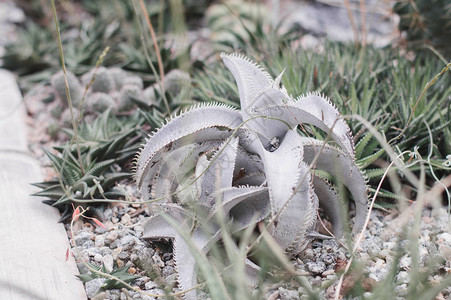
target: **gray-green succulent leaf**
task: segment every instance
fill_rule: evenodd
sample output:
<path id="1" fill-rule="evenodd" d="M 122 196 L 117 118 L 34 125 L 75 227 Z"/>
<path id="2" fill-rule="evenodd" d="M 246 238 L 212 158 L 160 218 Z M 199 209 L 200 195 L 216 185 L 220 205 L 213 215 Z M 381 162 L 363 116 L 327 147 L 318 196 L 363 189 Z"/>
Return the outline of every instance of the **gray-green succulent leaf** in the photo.
<path id="1" fill-rule="evenodd" d="M 283 72 L 275 80 L 263 69 L 247 58 L 236 54 L 221 54 L 221 58 L 236 80 L 240 97 L 241 111 L 221 104 L 212 103 L 196 106 L 172 118 L 148 138 L 137 156 L 135 178 L 144 200 L 152 200 L 151 208 L 159 214 L 149 219 L 145 227 L 144 236 L 151 239 L 166 237 L 173 239 L 179 286 L 182 290 L 189 289 L 196 284 L 195 260 L 188 245 L 160 213 L 167 214 L 189 231 L 192 242 L 205 256 L 214 243 L 221 239 L 224 221 L 231 235 L 247 228 L 254 228 L 258 222 L 266 222 L 269 231 L 282 248 L 298 254 L 313 238 L 324 237 L 315 232 L 319 206 L 331 222 L 334 235 L 339 237 L 343 234 L 348 223 L 347 208 L 343 208 L 343 200 L 330 180 L 320 174 L 325 174 L 343 184 L 349 190 L 355 204 L 354 233 L 361 229 L 366 218 L 368 201 L 366 179 L 355 161 L 354 139 L 348 126 L 330 100 L 319 94 L 313 93 L 295 99 L 291 97 L 281 83 Z M 325 132 L 338 147 L 316 139 L 301 136 L 296 129 L 304 124 L 315 126 Z M 260 267 L 246 259 L 246 268 L 250 283 L 255 282 Z M 185 294 L 185 299 L 196 299 L 195 290 Z"/>

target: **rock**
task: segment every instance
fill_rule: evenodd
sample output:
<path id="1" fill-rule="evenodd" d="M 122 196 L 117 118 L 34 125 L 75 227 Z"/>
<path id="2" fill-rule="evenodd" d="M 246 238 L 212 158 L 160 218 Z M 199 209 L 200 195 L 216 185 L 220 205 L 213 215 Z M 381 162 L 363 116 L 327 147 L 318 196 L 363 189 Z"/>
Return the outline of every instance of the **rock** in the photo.
<path id="1" fill-rule="evenodd" d="M 117 259 L 118 255 L 122 250 L 122 247 L 117 247 L 119 248 L 115 248 L 111 253 L 111 254 L 113 258 L 113 259 Z"/>
<path id="2" fill-rule="evenodd" d="M 121 223 L 124 225 L 130 225 L 131 223 L 131 218 L 129 214 L 127 213 L 123 215 L 121 219 Z"/>
<path id="3" fill-rule="evenodd" d="M 127 300 L 128 299 L 127 295 L 123 292 L 121 292 L 120 296 L 120 300 Z"/>
<path id="4" fill-rule="evenodd" d="M 107 272 L 110 273 L 112 272 L 114 265 L 114 260 L 112 256 L 108 254 L 103 257 L 103 264 Z"/>
<path id="5" fill-rule="evenodd" d="M 137 264 L 141 267 L 140 268 L 148 271 L 152 270 L 152 266 L 153 262 L 152 257 L 156 251 L 151 248 L 145 248 L 138 251 L 139 263 Z"/>
<path id="6" fill-rule="evenodd" d="M 378 256 L 383 259 L 384 259 L 390 255 L 390 251 L 387 249 L 383 249 L 379 252 Z"/>
<path id="7" fill-rule="evenodd" d="M 289 290 L 282 287 L 281 287 L 278 289 L 280 300 L 296 300 L 300 299 L 298 291 L 294 290 Z"/>
<path id="8" fill-rule="evenodd" d="M 87 250 L 87 254 L 91 257 L 93 257 L 98 254 L 101 254 L 100 250 L 98 248 L 92 247 L 88 249 Z"/>
<path id="9" fill-rule="evenodd" d="M 398 273 L 396 277 L 396 280 L 401 283 L 408 283 L 409 279 L 409 275 L 408 272 L 404 271 L 402 271 Z"/>
<path id="10" fill-rule="evenodd" d="M 106 280 L 105 278 L 97 278 L 86 282 L 85 287 L 86 293 L 88 297 L 89 298 L 93 298 L 101 289 Z"/>
<path id="11" fill-rule="evenodd" d="M 139 259 L 138 255 L 134 253 L 133 252 L 130 256 L 130 261 L 134 263 L 136 263 Z"/>
<path id="12" fill-rule="evenodd" d="M 326 269 L 326 264 L 322 261 L 319 261 L 315 262 L 311 262 L 307 263 L 307 266 L 310 272 L 311 272 L 314 274 L 319 274 L 323 273 Z"/>
<path id="13" fill-rule="evenodd" d="M 89 271 L 88 267 L 83 263 L 82 262 L 78 262 L 77 265 L 78 269 L 80 274 L 87 274 Z"/>
<path id="14" fill-rule="evenodd" d="M 145 284 L 149 282 L 150 280 L 150 278 L 146 276 L 142 276 L 142 277 L 136 279 L 134 283 L 135 285 L 140 287 L 145 286 Z"/>
<path id="15" fill-rule="evenodd" d="M 145 288 L 146 290 L 150 290 L 159 286 L 154 282 L 152 281 L 147 281 L 149 282 L 145 283 Z"/>
<path id="16" fill-rule="evenodd" d="M 95 247 L 100 248 L 104 246 L 105 244 L 105 237 L 102 235 L 96 235 L 95 240 Z"/>
<path id="17" fill-rule="evenodd" d="M 128 236 L 124 236 L 120 241 L 121 246 L 123 247 L 124 251 L 130 250 L 133 246 L 135 243 L 135 238 L 133 236 L 127 235 Z"/>
<path id="18" fill-rule="evenodd" d="M 95 297 L 91 298 L 91 300 L 99 300 L 110 299 L 109 297 L 108 299 L 107 292 L 100 292 L 102 293 L 98 293 Z"/>
<path id="19" fill-rule="evenodd" d="M 335 274 L 335 270 L 332 269 L 324 271 L 321 275 L 324 277 Z"/>
<path id="20" fill-rule="evenodd" d="M 144 230 L 142 226 L 140 225 L 136 225 L 136 227 L 135 225 L 133 229 L 135 232 L 137 237 L 141 237 L 143 233 Z"/>
<path id="21" fill-rule="evenodd" d="M 99 253 L 94 256 L 94 260 L 97 262 L 100 262 L 100 264 L 103 260 L 103 258 L 101 254 Z"/>
<path id="22" fill-rule="evenodd" d="M 119 235 L 117 230 L 113 230 L 111 231 L 106 235 L 105 240 L 106 244 L 108 245 L 112 243 L 113 241 L 117 240 L 118 236 Z"/>
<path id="23" fill-rule="evenodd" d="M 129 260 L 130 256 L 130 253 L 124 250 L 123 251 L 119 253 L 117 257 L 122 260 Z"/>
<path id="24" fill-rule="evenodd" d="M 165 278 L 175 273 L 175 268 L 171 266 L 164 266 L 163 271 L 163 277 L 165 277 Z"/>
<path id="25" fill-rule="evenodd" d="M 451 247 L 446 245 L 443 245 L 443 244 L 439 246 L 439 251 L 441 256 L 446 260 L 451 261 Z"/>
<path id="26" fill-rule="evenodd" d="M 162 261 L 160 257 L 157 253 L 152 256 L 152 259 L 155 265 L 161 268 L 163 268 L 165 265 L 163 261 Z"/>
<path id="27" fill-rule="evenodd" d="M 406 255 L 402 257 L 399 262 L 399 266 L 401 270 L 408 270 L 411 264 L 411 258 Z"/>
<path id="28" fill-rule="evenodd" d="M 100 250 L 101 254 L 104 256 L 112 253 L 111 249 L 108 247 L 101 247 Z"/>
<path id="29" fill-rule="evenodd" d="M 94 244 L 92 240 L 89 240 L 87 241 L 80 246 L 85 249 L 89 249 L 94 247 Z"/>
<path id="30" fill-rule="evenodd" d="M 325 253 L 320 256 L 320 260 L 321 260 L 325 263 L 329 265 L 330 264 L 334 263 L 336 259 L 336 258 L 333 254 L 329 253 Z"/>
<path id="31" fill-rule="evenodd" d="M 106 292 L 106 298 L 104 299 L 113 300 L 119 300 L 120 295 L 120 291 L 118 290 L 109 290 L 107 291 Z"/>
<path id="32" fill-rule="evenodd" d="M 324 240 L 322 244 L 324 250 L 329 251 L 327 252 L 333 251 L 335 252 L 339 247 L 338 243 L 333 239 L 328 239 L 330 240 Z"/>
<path id="33" fill-rule="evenodd" d="M 114 240 L 110 245 L 110 249 L 116 249 L 118 248 L 120 244 L 120 240 Z"/>
<path id="34" fill-rule="evenodd" d="M 80 246 L 85 244 L 86 242 L 91 241 L 92 237 L 93 239 L 93 234 L 90 232 L 86 231 L 82 231 L 76 235 L 74 240 L 76 244 L 76 245 Z"/>
<path id="35" fill-rule="evenodd" d="M 445 233 L 442 233 L 438 235 L 437 234 L 437 238 L 438 240 L 442 240 L 447 246 L 451 246 L 451 234 L 447 232 L 443 232 Z"/>
<path id="36" fill-rule="evenodd" d="M 117 260 L 116 258 L 116 262 L 119 269 L 120 268 L 124 267 L 125 264 L 123 260 L 122 262 L 122 260 L 118 258 Z"/>

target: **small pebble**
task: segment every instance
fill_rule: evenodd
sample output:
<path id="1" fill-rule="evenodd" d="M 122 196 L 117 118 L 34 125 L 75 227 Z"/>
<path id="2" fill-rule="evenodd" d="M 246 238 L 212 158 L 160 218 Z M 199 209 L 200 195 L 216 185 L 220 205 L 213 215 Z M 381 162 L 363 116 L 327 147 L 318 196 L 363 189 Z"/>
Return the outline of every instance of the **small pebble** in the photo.
<path id="1" fill-rule="evenodd" d="M 323 273 L 326 269 L 326 264 L 322 261 L 319 261 L 315 262 L 311 262 L 307 263 L 307 266 L 310 272 L 311 272 L 314 274 L 319 274 Z"/>
<path id="2" fill-rule="evenodd" d="M 126 213 L 126 214 L 123 215 L 121 219 L 121 223 L 124 225 L 131 225 L 131 219 L 130 215 Z"/>
<path id="3" fill-rule="evenodd" d="M 76 244 L 76 245 L 81 246 L 79 245 L 84 245 L 85 243 L 90 242 L 94 235 L 90 232 L 86 231 L 82 231 L 76 235 L 74 240 Z"/>
<path id="4" fill-rule="evenodd" d="M 89 281 L 85 283 L 85 288 L 86 294 L 88 298 L 92 298 L 93 297 L 99 292 L 106 280 L 105 278 L 96 278 L 94 279 Z"/>
<path id="5" fill-rule="evenodd" d="M 105 268 L 108 273 L 111 273 L 113 269 L 114 264 L 114 260 L 112 256 L 108 254 L 103 257 L 103 263 Z"/>
<path id="6" fill-rule="evenodd" d="M 111 231 L 106 235 L 105 240 L 106 243 L 109 244 L 116 240 L 117 240 L 118 236 L 118 231 L 116 230 L 112 230 L 114 231 Z"/>
<path id="7" fill-rule="evenodd" d="M 155 265 L 161 268 L 163 268 L 165 266 L 164 262 L 163 262 L 158 254 L 154 254 L 152 257 L 152 259 Z"/>
<path id="8" fill-rule="evenodd" d="M 146 290 L 150 290 L 154 288 L 158 287 L 156 283 L 152 281 L 147 281 L 149 282 L 145 283 L 145 288 Z"/>
<path id="9" fill-rule="evenodd" d="M 125 263 L 121 260 L 120 259 L 116 259 L 116 261 L 118 268 L 120 268 L 124 267 Z"/>
<path id="10" fill-rule="evenodd" d="M 100 264 L 103 260 L 103 258 L 101 254 L 97 254 L 94 256 L 94 260 L 97 262 L 100 262 Z"/>
<path id="11" fill-rule="evenodd" d="M 105 237 L 102 235 L 96 235 L 95 240 L 95 244 L 94 242 L 95 247 L 100 248 L 104 246 L 105 244 Z"/>

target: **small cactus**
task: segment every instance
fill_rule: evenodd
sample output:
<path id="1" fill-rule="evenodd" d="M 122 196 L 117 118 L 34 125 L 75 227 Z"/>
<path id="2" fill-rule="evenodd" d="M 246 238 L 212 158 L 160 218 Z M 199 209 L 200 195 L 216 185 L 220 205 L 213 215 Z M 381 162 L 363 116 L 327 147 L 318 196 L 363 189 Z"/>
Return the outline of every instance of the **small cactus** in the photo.
<path id="1" fill-rule="evenodd" d="M 66 108 L 64 112 L 62 113 L 61 118 L 61 122 L 63 127 L 70 128 L 72 127 L 72 117 L 70 108 Z M 79 113 L 78 109 L 74 108 L 72 109 L 73 115 L 73 116 L 75 119 L 77 118 Z"/>
<path id="2" fill-rule="evenodd" d="M 103 112 L 107 109 L 111 109 L 113 113 L 121 111 L 128 111 L 134 108 L 135 105 L 132 99 L 142 99 L 143 95 L 143 82 L 141 78 L 135 75 L 131 75 L 119 68 L 110 68 L 101 67 L 93 69 L 81 76 L 81 84 L 77 77 L 71 72 L 67 72 L 67 74 L 73 107 L 77 109 L 85 91 L 85 87 L 90 86 L 86 94 L 84 102 L 85 106 L 85 110 L 87 114 L 97 114 Z M 65 80 L 62 72 L 57 72 L 51 79 L 50 95 L 54 95 L 54 98 L 61 99 L 63 105 L 60 110 L 55 110 L 54 115 L 55 118 L 60 118 L 64 127 L 71 126 L 71 122 L 68 122 L 68 111 L 62 114 L 62 110 L 68 107 L 67 102 Z"/>
<path id="3" fill-rule="evenodd" d="M 189 74 L 183 71 L 177 69 L 173 70 L 172 70 L 166 75 L 165 80 L 165 90 L 175 95 L 179 93 L 183 87 L 190 85 L 191 82 Z"/>
<path id="4" fill-rule="evenodd" d="M 112 109 L 114 113 L 117 109 L 117 105 L 113 98 L 108 94 L 100 92 L 99 92 L 91 94 L 87 99 L 86 102 L 87 107 L 91 109 L 92 109 L 92 111 L 97 113 L 101 113 L 108 109 Z"/>
<path id="5" fill-rule="evenodd" d="M 130 84 L 125 84 L 120 91 L 119 96 L 117 100 L 118 108 L 119 111 L 127 111 L 133 108 L 134 104 L 135 103 L 131 100 L 140 98 L 141 94 L 141 90 L 138 85 Z"/>
<path id="6" fill-rule="evenodd" d="M 164 83 L 165 91 L 170 93 L 173 95 L 177 95 L 181 92 L 184 87 L 190 86 L 191 80 L 189 74 L 180 70 L 176 69 L 172 70 L 166 74 Z M 158 106 L 162 103 L 157 99 L 161 99 L 160 95 L 162 95 L 160 84 L 156 83 L 155 84 L 145 89 L 143 92 L 142 98 L 146 104 L 150 105 L 152 104 Z"/>
<path id="7" fill-rule="evenodd" d="M 68 101 L 66 89 L 66 85 L 63 71 L 59 71 L 51 77 L 50 83 L 55 92 L 55 95 L 60 99 L 61 103 L 64 107 L 68 107 Z M 71 96 L 72 105 L 78 105 L 82 97 L 82 90 L 80 82 L 74 74 L 70 71 L 66 71 L 67 79 L 69 87 L 70 96 Z"/>
<path id="8" fill-rule="evenodd" d="M 139 90 L 142 90 L 143 88 L 143 82 L 141 78 L 137 76 L 128 76 L 124 78 L 124 79 L 121 86 L 119 87 L 118 85 L 117 89 L 122 89 L 124 86 L 129 85 L 133 85 L 139 88 Z"/>
<path id="9" fill-rule="evenodd" d="M 110 73 L 113 79 L 116 89 L 120 89 L 125 81 L 127 77 L 127 72 L 119 68 L 112 68 L 110 69 L 109 70 L 109 74 Z"/>
<path id="10" fill-rule="evenodd" d="M 95 76 L 95 80 L 94 81 L 91 88 L 93 92 L 97 92 L 108 93 L 114 90 L 115 90 L 115 82 L 113 77 L 108 71 L 105 67 L 99 67 L 97 71 Z"/>

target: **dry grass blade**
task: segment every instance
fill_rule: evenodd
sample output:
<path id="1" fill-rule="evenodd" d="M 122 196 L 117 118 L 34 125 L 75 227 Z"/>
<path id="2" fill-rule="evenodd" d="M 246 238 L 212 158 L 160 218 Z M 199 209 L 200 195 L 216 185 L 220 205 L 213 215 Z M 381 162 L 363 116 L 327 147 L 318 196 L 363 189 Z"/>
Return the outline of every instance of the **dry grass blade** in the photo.
<path id="1" fill-rule="evenodd" d="M 357 26 L 350 6 L 349 0 L 344 0 L 344 5 L 345 3 L 347 13 L 350 21 L 354 36 L 354 41 L 357 48 L 359 45 L 359 35 Z"/>
<path id="2" fill-rule="evenodd" d="M 151 22 L 149 15 L 143 0 L 140 0 L 140 6 L 144 14 L 146 21 L 153 43 L 159 67 L 160 77 L 158 81 L 161 86 L 161 91 L 165 91 L 165 87 L 164 78 L 165 80 L 164 68 L 162 60 L 160 51 L 155 33 L 154 29 Z M 170 108 L 164 92 L 163 93 L 163 98 L 168 114 L 171 114 Z"/>

